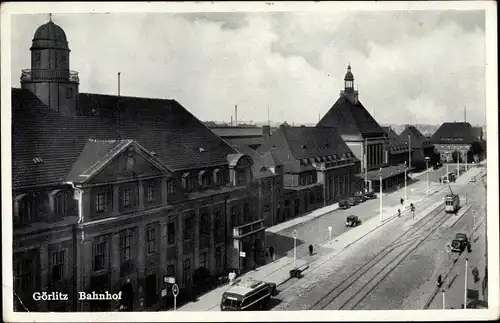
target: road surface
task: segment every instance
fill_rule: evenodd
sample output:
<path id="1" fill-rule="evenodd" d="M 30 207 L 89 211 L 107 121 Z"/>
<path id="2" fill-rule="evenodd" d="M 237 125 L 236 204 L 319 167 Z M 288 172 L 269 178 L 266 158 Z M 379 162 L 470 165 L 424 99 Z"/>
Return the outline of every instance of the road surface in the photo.
<path id="1" fill-rule="evenodd" d="M 311 243 L 314 246 L 315 256 L 321 256 L 331 251 L 329 248 L 319 246 L 329 240 L 329 232 L 328 227 L 332 227 L 332 239 L 350 229 L 344 225 L 347 215 L 357 215 L 364 222 L 376 216 L 379 216 L 379 198 L 367 201 L 346 210 L 336 210 L 310 221 L 284 230 L 277 233 L 266 232 L 266 245 L 274 247 L 276 259 L 288 255 L 293 257 L 293 231 L 297 230 L 298 235 L 297 240 L 297 257 L 303 258 L 307 261 L 313 260 L 308 255 L 308 247 Z M 422 174 L 418 178 L 414 179 L 407 189 L 407 197 L 409 201 L 419 198 L 424 197 L 427 187 L 426 174 Z M 398 192 L 393 192 L 383 196 L 383 201 L 384 207 L 395 206 L 400 204 L 400 198 L 404 197 L 404 183 Z M 442 167 L 438 170 L 429 170 L 429 182 L 437 185 L 440 176 L 446 173 L 446 167 Z"/>
<path id="2" fill-rule="evenodd" d="M 420 291 L 419 300 L 429 296 L 435 286 L 427 282 L 435 282 L 434 273 L 448 241 L 454 234 L 456 229 L 462 230 L 467 224 L 467 217 L 460 221 L 451 229 L 439 229 L 454 215 L 445 215 L 442 205 L 435 212 L 415 223 L 409 214 L 392 221 L 322 265 L 320 269 L 308 273 L 301 279 L 282 287 L 280 293 L 277 297 L 280 302 L 272 310 L 340 309 L 402 309 L 408 303 L 407 299 L 415 297 L 415 291 Z M 467 185 L 463 190 L 469 195 L 469 201 L 479 201 L 484 199 L 484 188 L 477 183 Z M 428 206 L 443 199 L 444 193 L 429 198 Z M 431 288 L 427 291 L 421 289 L 426 283 Z"/>

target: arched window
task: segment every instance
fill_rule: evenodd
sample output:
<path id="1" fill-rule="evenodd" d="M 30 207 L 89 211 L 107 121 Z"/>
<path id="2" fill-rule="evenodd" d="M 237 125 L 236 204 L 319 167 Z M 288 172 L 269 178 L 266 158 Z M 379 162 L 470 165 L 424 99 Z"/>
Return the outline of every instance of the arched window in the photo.
<path id="1" fill-rule="evenodd" d="M 30 195 L 23 193 L 17 195 L 14 197 L 13 206 L 14 220 L 14 224 L 22 226 L 28 225 L 34 221 L 34 206 L 33 201 Z"/>
<path id="2" fill-rule="evenodd" d="M 222 174 L 220 169 L 215 169 L 213 172 L 213 178 L 214 184 L 218 185 L 222 184 Z"/>
<path id="3" fill-rule="evenodd" d="M 54 216 L 59 217 L 63 217 L 66 215 L 67 209 L 67 191 L 56 189 L 49 193 L 49 203 Z"/>

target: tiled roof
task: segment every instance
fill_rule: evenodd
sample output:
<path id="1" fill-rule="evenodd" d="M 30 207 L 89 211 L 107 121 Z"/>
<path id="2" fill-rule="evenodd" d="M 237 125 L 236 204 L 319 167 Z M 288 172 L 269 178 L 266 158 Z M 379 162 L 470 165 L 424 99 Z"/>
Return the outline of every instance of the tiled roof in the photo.
<path id="1" fill-rule="evenodd" d="M 380 136 L 385 135 L 384 131 L 376 121 L 359 101 L 355 104 L 350 101 L 345 96 L 341 96 L 320 121 L 317 125 L 319 127 L 333 127 L 337 128 L 342 136 L 349 136 L 356 137 L 360 139 L 368 137 Z"/>
<path id="2" fill-rule="evenodd" d="M 393 154 L 397 154 L 405 152 L 409 151 L 408 150 L 408 146 L 406 142 L 401 140 L 401 139 L 397 134 L 392 128 L 393 127 L 382 127 L 383 130 L 387 133 L 389 140 L 389 145 L 390 153 Z"/>
<path id="3" fill-rule="evenodd" d="M 269 137 L 268 137 L 257 151 L 262 155 L 266 152 L 273 151 L 275 157 L 283 163 L 286 172 L 293 171 L 291 172 L 304 171 L 306 166 L 301 166 L 295 161 L 306 158 L 323 157 L 336 155 L 340 157 L 345 153 L 352 154 L 351 150 L 342 139 L 335 128 L 327 127 L 300 127 L 282 126 Z"/>
<path id="4" fill-rule="evenodd" d="M 263 136 L 256 138 L 226 138 L 220 137 L 222 138 L 229 144 L 234 147 L 241 146 L 249 145 L 256 146 L 261 145 L 263 141 Z"/>
<path id="5" fill-rule="evenodd" d="M 61 182 L 70 171 L 89 139 L 133 139 L 150 152 L 154 151 L 157 158 L 173 171 L 192 168 L 201 168 L 218 164 L 227 164 L 226 156 L 236 151 L 206 127 L 200 121 L 174 100 L 124 97 L 85 93 L 79 94 L 78 106 L 83 116 L 67 117 L 51 111 L 27 90 L 12 89 L 12 127 L 13 187 L 33 186 Z M 35 164 L 32 159 L 40 157 L 44 162 Z M 118 119 L 117 106 L 121 112 Z"/>
<path id="6" fill-rule="evenodd" d="M 469 123 L 465 122 L 449 122 L 447 123 L 443 123 L 436 131 L 430 140 L 434 143 L 444 143 L 451 144 L 458 143 L 471 144 L 474 142 L 479 140 L 474 137 L 474 131 L 472 127 Z"/>
<path id="7" fill-rule="evenodd" d="M 254 178 L 263 178 L 267 177 L 274 176 L 274 173 L 269 170 L 270 165 L 266 165 L 266 159 L 254 150 L 247 146 L 240 146 L 235 148 L 241 153 L 249 156 L 253 161 L 252 167 L 252 171 Z"/>
<path id="8" fill-rule="evenodd" d="M 400 140 L 406 143 L 408 142 L 408 136 L 410 136 L 410 141 L 411 148 L 412 150 L 417 149 L 427 148 L 431 146 L 432 146 L 431 140 L 423 135 L 415 126 L 410 125 L 406 125 L 405 129 L 403 130 L 399 136 Z"/>

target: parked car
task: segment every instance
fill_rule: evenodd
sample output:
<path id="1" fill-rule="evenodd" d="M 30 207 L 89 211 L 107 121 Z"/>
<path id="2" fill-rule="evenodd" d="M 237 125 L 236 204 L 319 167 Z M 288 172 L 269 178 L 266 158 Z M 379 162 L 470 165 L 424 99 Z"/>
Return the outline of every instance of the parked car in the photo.
<path id="1" fill-rule="evenodd" d="M 439 162 L 437 163 L 433 166 L 433 169 L 436 170 L 442 167 L 443 165 Z"/>
<path id="2" fill-rule="evenodd" d="M 366 200 L 373 199 L 375 199 L 377 197 L 375 193 L 372 191 L 370 192 L 368 192 L 364 193 L 364 196 Z"/>
<path id="3" fill-rule="evenodd" d="M 357 226 L 361 224 L 361 220 L 356 216 L 355 215 L 351 215 L 347 217 L 346 222 L 346 226 L 348 226 L 352 227 Z"/>
<path id="4" fill-rule="evenodd" d="M 357 205 L 358 204 L 359 204 L 365 201 L 364 196 L 365 195 L 356 195 L 355 194 L 354 199 Z"/>
<path id="5" fill-rule="evenodd" d="M 349 206 L 354 206 L 358 204 L 355 199 L 354 197 L 349 197 L 351 198 L 347 198 L 349 199 L 347 200 L 349 204 Z"/>
<path id="6" fill-rule="evenodd" d="M 342 209 L 346 209 L 350 207 L 350 204 L 348 200 L 340 200 L 339 203 L 339 208 Z"/>

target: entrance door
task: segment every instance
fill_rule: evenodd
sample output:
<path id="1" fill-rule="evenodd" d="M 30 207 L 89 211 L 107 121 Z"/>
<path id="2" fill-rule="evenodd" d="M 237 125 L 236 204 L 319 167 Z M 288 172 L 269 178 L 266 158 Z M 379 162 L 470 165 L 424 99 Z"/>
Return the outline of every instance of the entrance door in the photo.
<path id="1" fill-rule="evenodd" d="M 134 298 L 134 294 L 132 285 L 131 283 L 127 283 L 123 285 L 121 289 L 122 293 L 122 299 L 119 303 L 125 307 L 125 311 L 133 311 Z"/>
<path id="2" fill-rule="evenodd" d="M 146 285 L 145 292 L 146 292 L 145 303 L 146 307 L 149 307 L 155 305 L 157 301 L 158 296 L 157 293 L 157 279 L 156 275 L 153 274 L 146 277 Z"/>

